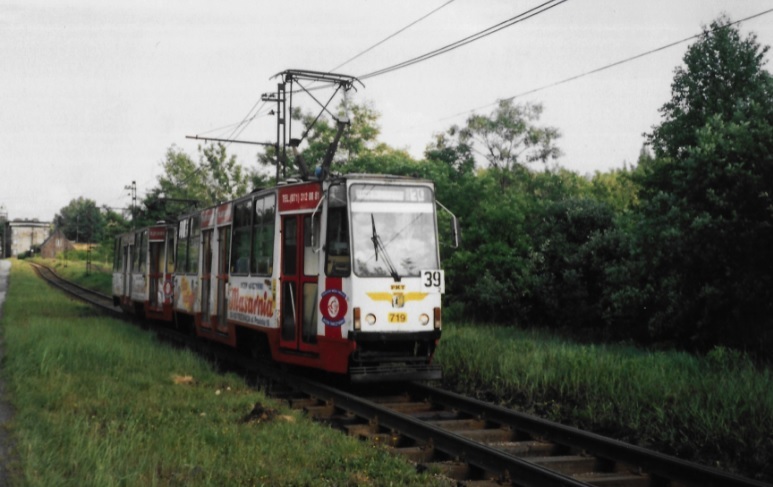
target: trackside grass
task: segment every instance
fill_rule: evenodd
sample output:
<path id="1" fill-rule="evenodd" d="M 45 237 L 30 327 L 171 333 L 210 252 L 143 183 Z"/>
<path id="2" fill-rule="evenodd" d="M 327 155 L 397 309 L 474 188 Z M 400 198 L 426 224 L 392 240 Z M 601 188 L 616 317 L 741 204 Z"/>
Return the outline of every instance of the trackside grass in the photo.
<path id="1" fill-rule="evenodd" d="M 58 258 L 56 259 L 44 259 L 36 256 L 32 261 L 46 265 L 50 267 L 62 277 L 87 288 L 98 291 L 109 296 L 112 292 L 112 268 L 103 263 L 92 263 L 91 268 L 87 269 L 86 262 L 82 260 Z"/>
<path id="2" fill-rule="evenodd" d="M 91 309 L 48 288 L 24 262 L 14 261 L 1 325 L 5 346 L 3 373 L 8 394 L 16 412 L 11 428 L 20 461 L 12 480 L 15 486 L 107 486 L 398 485 L 425 485 L 439 482 L 428 475 L 417 475 L 413 467 L 382 448 L 363 443 L 306 419 L 303 415 L 288 410 L 246 386 L 238 376 L 217 374 L 209 364 L 193 354 L 157 343 L 149 333 L 116 320 L 95 316 Z M 256 405 L 276 414 L 250 415 Z"/>
<path id="3" fill-rule="evenodd" d="M 579 345 L 539 332 L 492 326 L 451 324 L 445 327 L 436 359 L 443 365 L 445 386 L 548 418 L 605 434 L 681 457 L 768 481 L 773 480 L 773 378 L 769 369 L 758 369 L 744 354 L 719 348 L 702 358 L 679 352 L 649 352 L 626 346 Z"/>

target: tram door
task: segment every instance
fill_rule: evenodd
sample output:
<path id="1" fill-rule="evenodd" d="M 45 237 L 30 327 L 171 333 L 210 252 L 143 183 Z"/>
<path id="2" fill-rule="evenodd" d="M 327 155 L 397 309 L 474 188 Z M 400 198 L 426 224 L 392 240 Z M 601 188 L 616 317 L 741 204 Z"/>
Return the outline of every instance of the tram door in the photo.
<path id="1" fill-rule="evenodd" d="M 130 275 L 132 267 L 131 259 L 132 253 L 132 247 L 128 242 L 122 246 L 122 276 L 123 284 L 122 295 L 130 298 L 131 294 L 129 287 L 130 283 Z"/>
<path id="2" fill-rule="evenodd" d="M 163 281 L 164 271 L 163 267 L 164 249 L 164 242 L 150 242 L 149 247 L 150 258 L 149 267 L 149 303 L 152 308 L 160 308 L 163 302 L 159 297 L 161 289 L 163 289 Z"/>
<path id="3" fill-rule="evenodd" d="M 214 233 L 214 229 L 202 230 L 202 247 L 203 253 L 202 258 L 201 281 L 201 323 L 203 328 L 211 328 L 211 286 L 212 278 L 213 250 L 212 246 Z"/>
<path id="4" fill-rule="evenodd" d="M 312 246 L 312 215 L 291 215 L 282 217 L 281 318 L 281 333 L 280 346 L 289 349 L 312 352 L 317 350 L 317 333 L 319 254 L 314 252 L 314 246 L 319 246 L 319 212 L 314 217 L 313 233 L 314 237 Z"/>
<path id="5" fill-rule="evenodd" d="M 217 317 L 217 328 L 220 333 L 228 333 L 227 318 L 227 289 L 229 266 L 229 250 L 231 246 L 230 240 L 231 236 L 231 227 L 227 226 L 218 228 L 218 242 L 217 287 L 217 302 L 216 309 Z"/>

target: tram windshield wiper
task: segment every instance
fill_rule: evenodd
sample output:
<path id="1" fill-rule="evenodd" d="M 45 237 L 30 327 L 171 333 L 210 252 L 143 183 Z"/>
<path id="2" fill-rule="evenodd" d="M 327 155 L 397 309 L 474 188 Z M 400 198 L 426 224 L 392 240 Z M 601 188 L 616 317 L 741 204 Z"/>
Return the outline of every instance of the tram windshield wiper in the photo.
<path id="1" fill-rule="evenodd" d="M 378 257 L 379 239 L 376 228 L 375 223 L 374 215 L 372 214 L 371 213 L 372 229 L 372 236 L 371 240 L 374 246 L 375 260 L 378 261 Z"/>
<path id="2" fill-rule="evenodd" d="M 400 282 L 401 279 L 389 256 L 389 255 L 380 237 L 377 232 L 374 215 L 371 212 L 372 232 L 372 236 L 371 240 L 374 246 L 375 260 L 378 261 L 379 248 L 381 250 L 383 259 L 386 264 L 391 275 L 396 282 Z"/>

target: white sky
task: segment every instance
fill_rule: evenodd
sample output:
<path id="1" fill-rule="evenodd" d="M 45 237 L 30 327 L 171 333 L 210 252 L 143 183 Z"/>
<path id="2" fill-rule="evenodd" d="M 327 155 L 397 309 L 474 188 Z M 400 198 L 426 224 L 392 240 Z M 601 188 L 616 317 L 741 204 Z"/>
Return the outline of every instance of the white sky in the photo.
<path id="1" fill-rule="evenodd" d="M 140 197 L 155 184 L 165 152 L 173 143 L 196 158 L 197 143 L 184 135 L 228 136 L 213 129 L 240 122 L 262 93 L 276 91 L 273 75 L 286 69 L 329 70 L 447 1 L 388 0 L 267 1 L 137 0 L 127 3 L 108 0 L 0 0 L 0 202 L 10 217 L 49 220 L 72 199 L 82 196 L 115 208 L 131 204 L 125 186 L 136 180 Z M 773 8 L 771 0 L 570 0 L 552 10 L 432 60 L 366 81 L 355 98 L 369 100 L 381 115 L 382 141 L 420 157 L 433 135 L 463 121 L 472 109 L 486 114 L 496 100 L 522 93 L 691 36 L 724 11 L 733 21 Z M 615 68 L 517 99 L 544 104 L 542 123 L 556 127 L 562 132 L 560 166 L 583 173 L 608 170 L 636 161 L 646 131 L 659 121 L 658 109 L 670 98 L 670 84 L 688 43 Z M 497 24 L 541 3 L 537 0 L 457 0 L 410 29 L 338 70 L 357 77 L 416 56 Z M 742 23 L 742 33 L 755 32 L 761 45 L 773 45 L 773 13 Z M 276 135 L 272 116 L 255 119 L 239 138 L 272 142 Z M 255 165 L 255 146 L 229 146 L 247 168 Z"/>

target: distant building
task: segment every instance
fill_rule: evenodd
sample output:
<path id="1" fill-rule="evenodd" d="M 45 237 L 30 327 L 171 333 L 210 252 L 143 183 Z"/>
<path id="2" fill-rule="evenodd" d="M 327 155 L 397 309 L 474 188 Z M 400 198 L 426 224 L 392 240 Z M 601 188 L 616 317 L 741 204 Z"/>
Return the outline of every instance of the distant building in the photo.
<path id="1" fill-rule="evenodd" d="M 49 222 L 42 222 L 31 220 L 17 220 L 9 222 L 7 228 L 9 232 L 10 248 L 10 257 L 16 256 L 37 248 L 49 237 L 51 225 Z"/>
<path id="2" fill-rule="evenodd" d="M 40 246 L 40 255 L 44 258 L 55 258 L 64 252 L 72 250 L 75 248 L 72 242 L 67 239 L 61 229 L 56 229 Z"/>

